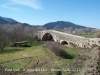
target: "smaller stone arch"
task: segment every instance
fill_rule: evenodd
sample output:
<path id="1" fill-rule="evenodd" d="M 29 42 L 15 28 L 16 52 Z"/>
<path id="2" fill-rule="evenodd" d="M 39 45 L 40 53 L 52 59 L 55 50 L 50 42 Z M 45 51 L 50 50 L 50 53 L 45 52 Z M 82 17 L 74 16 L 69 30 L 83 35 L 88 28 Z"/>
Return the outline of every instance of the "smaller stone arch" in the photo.
<path id="1" fill-rule="evenodd" d="M 68 45 L 68 42 L 67 41 L 63 41 L 62 40 L 61 45 Z"/>

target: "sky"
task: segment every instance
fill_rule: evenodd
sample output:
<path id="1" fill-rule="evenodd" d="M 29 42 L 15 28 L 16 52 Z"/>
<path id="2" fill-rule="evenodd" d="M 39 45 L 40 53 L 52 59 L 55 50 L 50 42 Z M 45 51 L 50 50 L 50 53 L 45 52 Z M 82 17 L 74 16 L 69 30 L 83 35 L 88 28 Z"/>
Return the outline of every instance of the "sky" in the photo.
<path id="1" fill-rule="evenodd" d="M 49 22 L 64 21 L 66 21 L 74 23 L 80 25 L 89 27 L 98 28 L 100 29 L 100 0 L 0 0 L 0 16 L 5 17 L 12 18 L 18 21 L 18 22 L 31 24 L 32 25 L 43 25 Z"/>

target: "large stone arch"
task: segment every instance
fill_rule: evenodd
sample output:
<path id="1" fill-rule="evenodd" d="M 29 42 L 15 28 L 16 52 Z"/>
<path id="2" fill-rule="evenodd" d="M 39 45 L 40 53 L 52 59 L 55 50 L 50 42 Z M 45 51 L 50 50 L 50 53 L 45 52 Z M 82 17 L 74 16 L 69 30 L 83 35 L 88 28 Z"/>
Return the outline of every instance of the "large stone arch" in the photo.
<path id="1" fill-rule="evenodd" d="M 49 33 L 45 33 L 42 37 L 42 41 L 54 41 L 53 35 Z"/>

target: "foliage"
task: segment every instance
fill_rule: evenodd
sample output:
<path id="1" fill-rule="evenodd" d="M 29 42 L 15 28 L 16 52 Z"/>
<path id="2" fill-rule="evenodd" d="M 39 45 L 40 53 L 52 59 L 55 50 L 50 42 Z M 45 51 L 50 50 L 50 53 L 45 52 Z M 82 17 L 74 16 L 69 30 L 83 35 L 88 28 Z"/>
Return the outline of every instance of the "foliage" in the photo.
<path id="1" fill-rule="evenodd" d="M 98 45 L 94 44 L 93 43 L 92 48 L 96 47 L 100 47 Z"/>
<path id="2" fill-rule="evenodd" d="M 7 45 L 9 42 L 9 33 L 5 31 L 1 26 L 0 29 L 1 27 L 0 32 L 0 51 L 4 50 L 5 46 L 7 46 Z"/>
<path id="3" fill-rule="evenodd" d="M 55 72 L 58 73 L 55 75 L 62 75 L 62 72 L 60 71 Z"/>
<path id="4" fill-rule="evenodd" d="M 36 40 L 33 38 L 30 39 L 28 39 L 25 44 L 29 46 L 36 46 L 44 43 L 41 41 Z"/>
<path id="5" fill-rule="evenodd" d="M 45 43 L 47 48 L 51 50 L 55 55 L 60 56 L 67 59 L 72 59 L 74 57 L 70 55 L 66 52 L 65 51 L 63 48 L 61 48 L 59 43 L 55 43 L 55 42 L 50 41 Z"/>
<path id="6" fill-rule="evenodd" d="M 100 31 L 99 31 L 94 34 L 94 35 L 96 38 L 100 38 Z"/>
<path id="7" fill-rule="evenodd" d="M 12 41 L 12 43 L 15 42 L 27 41 L 27 45 L 23 45 L 26 46 L 32 46 L 33 44 L 34 37 L 35 37 L 36 29 L 32 26 L 28 27 L 30 26 L 24 26 L 20 24 L 16 25 L 12 26 L 14 25 L 0 25 L 0 49 L 1 51 L 4 50 L 5 46 L 9 45 Z M 36 39 L 37 38 L 35 38 L 35 39 Z"/>
<path id="8" fill-rule="evenodd" d="M 87 70 L 86 71 L 84 74 L 84 75 L 88 75 L 90 72 L 91 71 Z"/>
<path id="9" fill-rule="evenodd" d="M 73 23 L 69 22 L 59 21 L 55 22 L 53 22 L 45 24 L 46 25 L 42 26 L 48 29 L 54 29 L 52 28 L 57 27 L 61 29 L 72 27 L 75 29 L 75 28 L 79 29 L 80 28 L 85 28 L 87 27 L 77 25 Z"/>
<path id="10" fill-rule="evenodd" d="M 71 42 L 68 43 L 73 47 L 76 47 L 77 45 Z"/>

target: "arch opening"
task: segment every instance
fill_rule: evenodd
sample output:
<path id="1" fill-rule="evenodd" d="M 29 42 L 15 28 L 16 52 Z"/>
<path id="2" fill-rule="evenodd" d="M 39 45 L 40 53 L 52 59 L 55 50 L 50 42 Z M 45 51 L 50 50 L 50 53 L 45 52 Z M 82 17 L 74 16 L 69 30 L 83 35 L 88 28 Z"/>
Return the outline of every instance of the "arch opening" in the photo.
<path id="1" fill-rule="evenodd" d="M 68 42 L 64 41 L 63 42 L 62 40 L 61 45 L 68 45 Z"/>
<path id="2" fill-rule="evenodd" d="M 53 36 L 49 33 L 47 33 L 43 35 L 42 40 L 43 41 L 54 41 Z"/>

